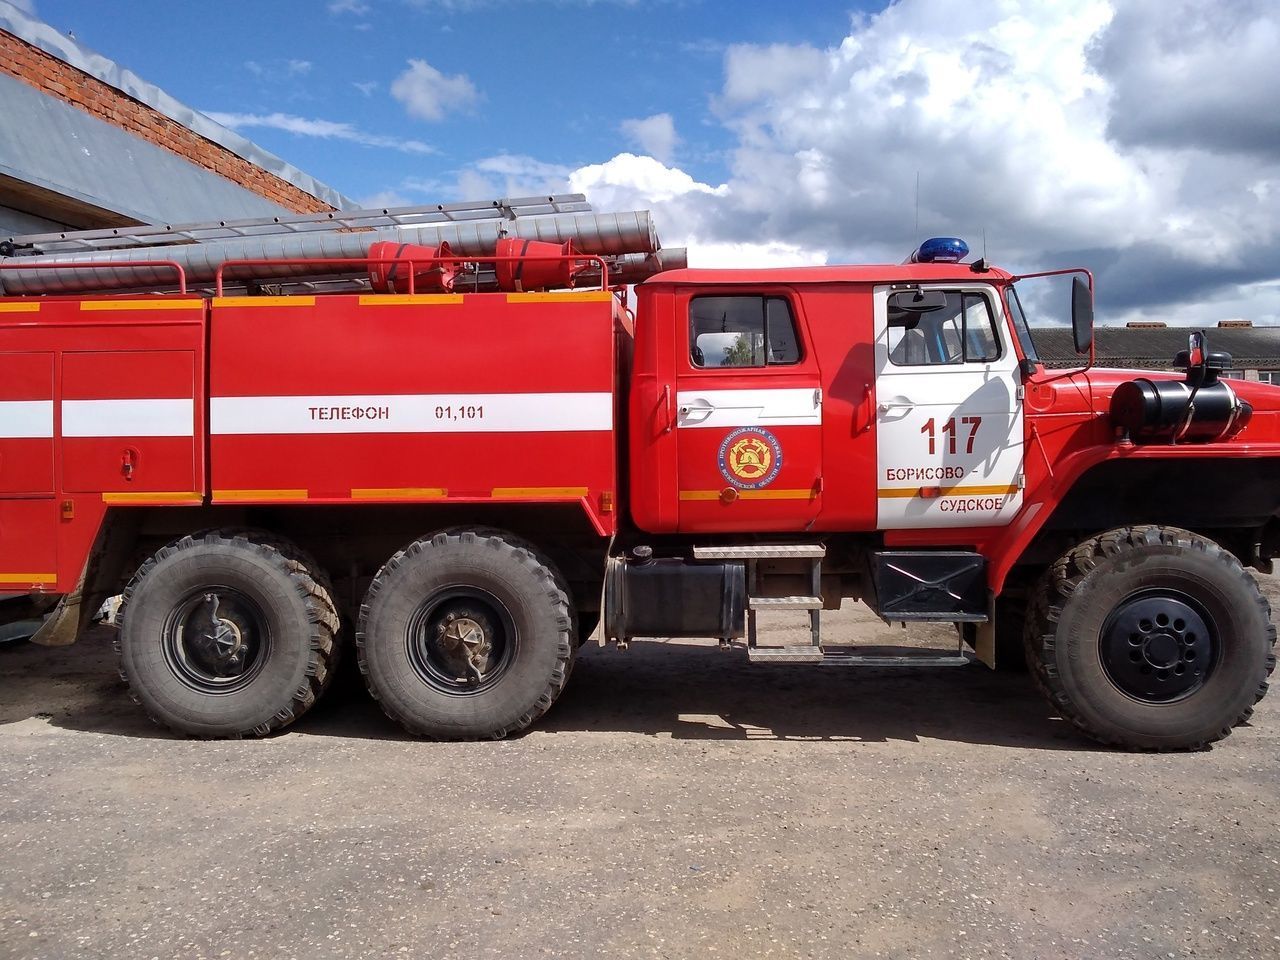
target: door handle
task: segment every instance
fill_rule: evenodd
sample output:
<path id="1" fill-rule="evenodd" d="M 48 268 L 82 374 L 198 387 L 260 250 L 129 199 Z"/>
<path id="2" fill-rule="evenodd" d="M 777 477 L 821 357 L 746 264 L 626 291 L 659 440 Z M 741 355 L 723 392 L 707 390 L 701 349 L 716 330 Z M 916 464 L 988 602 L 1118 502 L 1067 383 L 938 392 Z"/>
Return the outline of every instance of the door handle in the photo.
<path id="1" fill-rule="evenodd" d="M 665 422 L 662 433 L 664 434 L 670 433 L 675 427 L 676 423 L 674 409 L 673 411 L 674 400 L 670 383 L 663 387 L 662 401 L 661 402 L 663 412 L 665 416 Z"/>
<path id="2" fill-rule="evenodd" d="M 892 400 L 884 401 L 878 404 L 878 410 L 882 413 L 887 413 L 895 409 L 900 409 L 909 410 L 914 408 L 915 404 L 905 397 L 900 397 Z"/>
<path id="3" fill-rule="evenodd" d="M 698 397 L 692 401 L 680 405 L 678 412 L 678 421 L 680 425 L 694 425 L 703 423 L 710 418 L 715 411 L 715 406 L 705 399 Z"/>

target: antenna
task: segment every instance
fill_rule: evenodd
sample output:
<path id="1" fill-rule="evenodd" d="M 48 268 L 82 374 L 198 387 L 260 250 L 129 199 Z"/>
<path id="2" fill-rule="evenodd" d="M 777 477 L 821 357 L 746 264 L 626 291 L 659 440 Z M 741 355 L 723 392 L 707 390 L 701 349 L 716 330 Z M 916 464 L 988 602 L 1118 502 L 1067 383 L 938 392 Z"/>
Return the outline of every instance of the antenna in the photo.
<path id="1" fill-rule="evenodd" d="M 920 235 L 919 228 L 920 183 L 920 173 L 917 169 L 915 180 L 915 219 L 914 234 L 912 238 L 912 243 L 919 239 Z"/>
<path id="2" fill-rule="evenodd" d="M 982 239 L 983 251 L 982 258 L 985 262 L 987 259 L 987 244 L 986 237 L 985 224 L 982 228 Z"/>

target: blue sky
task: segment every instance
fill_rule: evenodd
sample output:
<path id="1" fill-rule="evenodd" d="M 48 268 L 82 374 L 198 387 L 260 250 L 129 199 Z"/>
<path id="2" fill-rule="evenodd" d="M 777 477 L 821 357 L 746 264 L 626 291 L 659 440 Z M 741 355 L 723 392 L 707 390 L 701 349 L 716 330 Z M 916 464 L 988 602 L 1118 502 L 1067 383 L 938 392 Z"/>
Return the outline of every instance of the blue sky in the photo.
<path id="1" fill-rule="evenodd" d="M 1084 264 L 1098 274 L 1099 316 L 1105 322 L 1151 319 L 1200 324 L 1239 318 L 1280 325 L 1280 42 L 1280 5 L 1273 0 L 1036 0 L 896 0 L 892 3 L 736 0 L 221 0 L 217 3 L 83 0 L 19 0 L 45 20 L 360 202 L 376 206 L 582 191 L 598 210 L 650 209 L 666 246 L 689 246 L 691 264 L 747 266 L 834 262 L 898 262 L 924 236 L 961 236 L 1015 272 Z"/>

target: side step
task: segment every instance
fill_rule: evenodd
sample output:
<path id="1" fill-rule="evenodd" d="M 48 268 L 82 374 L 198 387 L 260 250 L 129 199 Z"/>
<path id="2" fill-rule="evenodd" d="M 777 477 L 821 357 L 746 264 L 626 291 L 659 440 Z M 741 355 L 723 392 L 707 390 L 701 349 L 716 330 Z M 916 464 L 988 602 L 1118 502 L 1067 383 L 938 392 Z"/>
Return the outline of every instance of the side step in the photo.
<path id="1" fill-rule="evenodd" d="M 829 650 L 805 644 L 779 647 L 758 647 L 748 648 L 749 661 L 753 663 L 816 663 L 826 665 L 885 667 L 926 667 L 963 666 L 971 663 L 971 658 L 963 653 L 947 655 L 906 654 L 902 655 L 861 654 L 838 648 Z"/>
<path id="2" fill-rule="evenodd" d="M 699 560 L 738 560 L 807 558 L 812 559 L 820 559 L 825 557 L 826 553 L 825 547 L 820 544 L 798 544 L 794 545 L 739 545 L 717 546 L 693 546 L 693 558 Z"/>
<path id="3" fill-rule="evenodd" d="M 749 598 L 749 607 L 753 609 L 787 609 L 820 610 L 824 607 L 822 597 L 814 596 L 800 596 L 766 597 L 753 596 Z"/>

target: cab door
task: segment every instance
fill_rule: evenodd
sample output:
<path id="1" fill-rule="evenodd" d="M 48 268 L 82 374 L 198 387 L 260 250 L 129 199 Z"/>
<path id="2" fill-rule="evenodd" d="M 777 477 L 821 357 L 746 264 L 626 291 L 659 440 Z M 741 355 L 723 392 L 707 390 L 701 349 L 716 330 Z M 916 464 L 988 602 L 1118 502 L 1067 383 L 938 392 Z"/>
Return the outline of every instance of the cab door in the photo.
<path id="1" fill-rule="evenodd" d="M 799 301 L 788 291 L 760 292 L 686 294 L 676 299 L 677 320 L 687 332 L 685 356 L 676 358 L 676 421 L 680 531 L 802 531 L 816 519 L 821 507 L 821 451 L 822 387 L 816 356 L 806 343 Z"/>
<path id="2" fill-rule="evenodd" d="M 879 529 L 1005 525 L 1016 515 L 1022 501 L 1024 438 L 1017 355 L 1013 349 L 993 288 L 983 285 L 928 285 L 907 289 L 878 287 L 874 293 L 878 481 L 876 485 Z"/>

